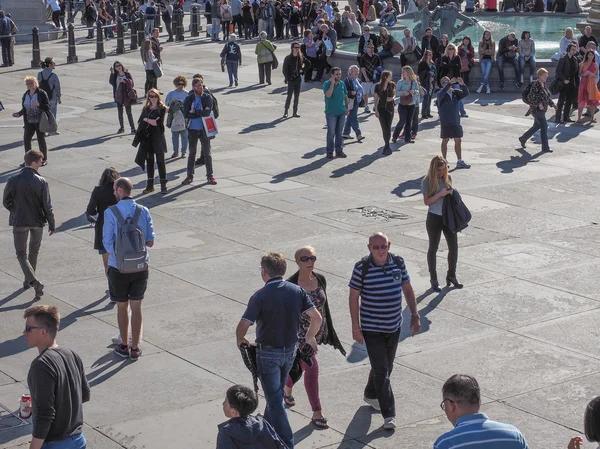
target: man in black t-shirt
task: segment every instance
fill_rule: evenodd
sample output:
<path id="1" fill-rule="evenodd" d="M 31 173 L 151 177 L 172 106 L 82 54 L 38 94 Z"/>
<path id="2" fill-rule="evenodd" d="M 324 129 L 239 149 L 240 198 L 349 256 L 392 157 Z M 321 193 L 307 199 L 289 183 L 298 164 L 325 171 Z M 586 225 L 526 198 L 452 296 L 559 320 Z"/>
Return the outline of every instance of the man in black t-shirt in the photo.
<path id="1" fill-rule="evenodd" d="M 379 56 L 375 53 L 375 47 L 370 41 L 366 47 L 366 53 L 362 55 L 359 62 L 360 72 L 361 72 L 360 77 L 363 89 L 363 95 L 365 107 L 364 112 L 369 114 L 370 110 L 368 104 L 369 95 L 374 95 L 375 84 L 379 81 L 379 75 L 382 71 L 381 60 Z"/>
<path id="2" fill-rule="evenodd" d="M 582 56 L 584 56 L 587 50 L 586 49 L 588 42 L 593 42 L 597 45 L 595 46 L 598 47 L 598 42 L 595 36 L 592 35 L 592 30 L 590 26 L 586 26 L 584 30 L 584 34 L 579 38 L 578 43 L 579 47 L 579 51 Z"/>

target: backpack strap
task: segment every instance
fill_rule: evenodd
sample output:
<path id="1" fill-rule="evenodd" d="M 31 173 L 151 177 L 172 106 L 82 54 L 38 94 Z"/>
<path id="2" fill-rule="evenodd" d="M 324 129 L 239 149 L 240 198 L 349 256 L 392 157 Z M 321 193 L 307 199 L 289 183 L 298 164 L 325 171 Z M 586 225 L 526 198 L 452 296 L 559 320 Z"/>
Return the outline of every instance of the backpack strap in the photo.
<path id="1" fill-rule="evenodd" d="M 116 205 L 112 205 L 114 206 L 110 206 L 110 209 L 118 220 L 119 224 L 123 225 L 127 223 L 126 222 L 123 216 L 120 211 Z"/>
<path id="2" fill-rule="evenodd" d="M 142 211 L 142 206 L 137 204 L 136 205 L 136 209 L 135 211 L 132 219 L 132 223 L 137 225 L 140 219 Z"/>
<path id="3" fill-rule="evenodd" d="M 364 256 L 361 260 L 362 264 L 361 269 L 362 267 L 362 272 L 361 283 L 364 284 L 364 281 L 367 274 L 371 266 L 370 255 L 366 256 Z"/>
<path id="4" fill-rule="evenodd" d="M 401 257 L 395 254 L 391 253 L 390 254 L 395 264 L 400 271 L 402 271 L 402 269 L 403 261 Z"/>

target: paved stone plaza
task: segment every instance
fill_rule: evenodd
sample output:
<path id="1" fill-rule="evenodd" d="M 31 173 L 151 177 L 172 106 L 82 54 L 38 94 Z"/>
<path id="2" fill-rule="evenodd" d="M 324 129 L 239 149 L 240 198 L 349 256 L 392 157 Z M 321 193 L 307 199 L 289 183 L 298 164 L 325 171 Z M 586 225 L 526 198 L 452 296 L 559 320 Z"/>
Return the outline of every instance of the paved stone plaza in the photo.
<path id="1" fill-rule="evenodd" d="M 479 380 L 484 398 L 483 411 L 493 419 L 512 423 L 521 429 L 532 448 L 564 448 L 571 436 L 582 433 L 584 406 L 600 392 L 600 352 L 599 345 L 600 295 L 596 281 L 600 265 L 599 250 L 600 128 L 586 126 L 550 127 L 552 154 L 539 154 L 539 138 L 522 151 L 516 138 L 531 122 L 518 95 L 468 96 L 463 154 L 472 169 L 452 172 L 453 180 L 473 214 L 471 225 L 459 236 L 458 278 L 466 287 L 435 294 L 428 290 L 426 216 L 419 185 L 431 159 L 439 150 L 437 119 L 424 122 L 415 144 L 381 158 L 382 139 L 375 115 L 359 115 L 366 141 L 346 144 L 347 159 L 325 160 L 322 92 L 316 83 L 303 87 L 298 119 L 282 120 L 285 85 L 278 69 L 272 86 L 259 87 L 253 45 L 242 43 L 244 63 L 240 71 L 240 88 L 230 90 L 218 64 L 221 46 L 202 39 L 164 45 L 164 75 L 158 86 L 166 95 L 174 75 L 201 72 L 217 96 L 221 111 L 219 136 L 212 143 L 217 186 L 203 186 L 204 168 L 200 168 L 192 185 L 183 187 L 185 160 L 168 161 L 169 194 L 140 196 L 146 176 L 133 162 L 135 154 L 130 135 L 117 135 L 117 115 L 108 78 L 114 55 L 94 61 L 95 44 L 78 46 L 79 64 L 66 65 L 67 48 L 61 43 L 43 43 L 42 57 L 53 55 L 64 91 L 59 111 L 60 136 L 48 137 L 49 165 L 40 170 L 49 183 L 59 232 L 43 240 L 37 272 L 47 287 L 42 302 L 58 306 L 63 317 L 58 342 L 81 354 L 92 389 L 92 400 L 84 406 L 85 433 L 90 449 L 215 448 L 217 424 L 225 420 L 220 406 L 226 389 L 233 383 L 252 384 L 236 348 L 234 330 L 251 294 L 260 287 L 259 258 L 266 251 L 282 251 L 289 260 L 288 274 L 295 272 L 294 250 L 305 243 L 317 248 L 317 268 L 326 275 L 334 325 L 349 354 L 346 359 L 329 347 L 319 348 L 321 398 L 331 429 L 322 432 L 310 424 L 311 411 L 302 384 L 295 389 L 297 404 L 289 413 L 298 449 L 431 448 L 436 437 L 452 428 L 440 408 L 442 382 L 454 373 L 469 373 Z M 361 400 L 370 365 L 363 347 L 352 344 L 347 285 L 353 264 L 366 253 L 367 236 L 381 230 L 391 238 L 392 250 L 405 257 L 421 312 L 422 332 L 413 338 L 403 329 L 392 379 L 398 406 L 398 429 L 393 433 L 382 430 L 383 419 Z M 111 165 L 133 180 L 138 201 L 150 208 L 156 231 L 156 245 L 151 250 L 150 284 L 144 303 L 144 356 L 136 363 L 124 362 L 112 353 L 111 338 L 117 333 L 116 310 L 107 298 L 101 258 L 93 248 L 93 232 L 82 213 L 103 169 Z M 33 304 L 31 291 L 23 291 L 6 209 L 0 213 L 0 405 L 0 448 L 26 447 L 32 427 L 11 416 L 26 385 L 27 370 L 37 351 L 27 350 L 22 334 L 24 309 Z M 0 112 L 0 188 L 23 160 L 22 121 L 9 116 L 18 109 L 24 89 L 23 77 L 29 74 L 30 48 L 16 47 L 17 65 L 0 73 L 4 111 Z M 144 74 L 138 51 L 117 58 L 131 70 L 139 92 L 143 93 Z M 446 267 L 444 241 L 439 256 L 440 278 Z M 281 61 L 290 48 L 284 42 L 277 51 Z M 452 166 L 457 162 L 451 150 L 448 157 Z M 134 105 L 136 119 L 142 108 Z"/>

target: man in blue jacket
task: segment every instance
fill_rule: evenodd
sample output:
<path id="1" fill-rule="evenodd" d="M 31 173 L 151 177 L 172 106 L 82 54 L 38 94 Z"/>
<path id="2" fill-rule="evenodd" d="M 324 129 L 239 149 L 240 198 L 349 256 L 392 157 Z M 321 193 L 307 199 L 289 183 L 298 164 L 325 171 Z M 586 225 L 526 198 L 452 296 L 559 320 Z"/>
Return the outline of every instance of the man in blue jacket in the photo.
<path id="1" fill-rule="evenodd" d="M 437 100 L 438 110 L 441 128 L 441 140 L 442 138 L 441 150 L 443 158 L 447 160 L 447 148 L 449 139 L 454 139 L 457 158 L 456 169 L 467 169 L 471 167 L 462 160 L 461 144 L 463 135 L 463 130 L 460 122 L 459 105 L 459 101 L 466 97 L 469 93 L 468 87 L 466 86 L 461 78 L 453 78 L 443 77 L 441 80 L 442 87 L 437 94 Z M 457 83 L 461 86 L 459 89 L 451 87 Z"/>

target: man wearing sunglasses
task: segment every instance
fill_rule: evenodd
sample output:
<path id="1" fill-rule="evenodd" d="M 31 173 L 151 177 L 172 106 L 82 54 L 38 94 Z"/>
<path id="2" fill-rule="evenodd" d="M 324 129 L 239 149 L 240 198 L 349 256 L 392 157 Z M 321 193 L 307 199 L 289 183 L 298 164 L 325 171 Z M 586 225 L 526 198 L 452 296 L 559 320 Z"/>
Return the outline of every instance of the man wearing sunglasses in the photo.
<path id="1" fill-rule="evenodd" d="M 385 234 L 378 232 L 371 235 L 368 246 L 370 254 L 355 264 L 349 285 L 350 289 L 349 302 L 353 339 L 360 344 L 365 344 L 371 365 L 371 369 L 364 393 L 364 401 L 374 409 L 381 412 L 384 419 L 384 428 L 392 431 L 396 426 L 396 416 L 395 401 L 391 386 L 390 377 L 392 371 L 402 323 L 402 294 L 406 295 L 406 301 L 411 313 L 410 327 L 413 336 L 420 331 L 420 321 L 415 296 L 403 258 L 389 252 L 390 242 Z"/>
<path id="2" fill-rule="evenodd" d="M 517 428 L 511 425 L 490 420 L 485 414 L 479 412 L 481 400 L 480 388 L 476 379 L 472 376 L 456 374 L 450 377 L 443 386 L 442 391 L 443 399 L 440 406 L 454 427 L 454 429 L 440 436 L 434 444 L 434 449 L 450 449 L 462 447 L 496 449 L 529 449 L 525 439 Z"/>
<path id="3" fill-rule="evenodd" d="M 82 403 L 90 400 L 90 389 L 80 357 L 73 351 L 57 345 L 56 338 L 60 324 L 60 316 L 57 307 L 45 305 L 40 305 L 27 308 L 23 316 L 26 321 L 24 335 L 28 347 L 36 347 L 40 354 L 32 361 L 27 380 L 32 399 L 33 429 L 29 449 L 51 448 L 56 449 L 86 449 L 86 441 L 83 435 L 83 418 Z"/>

